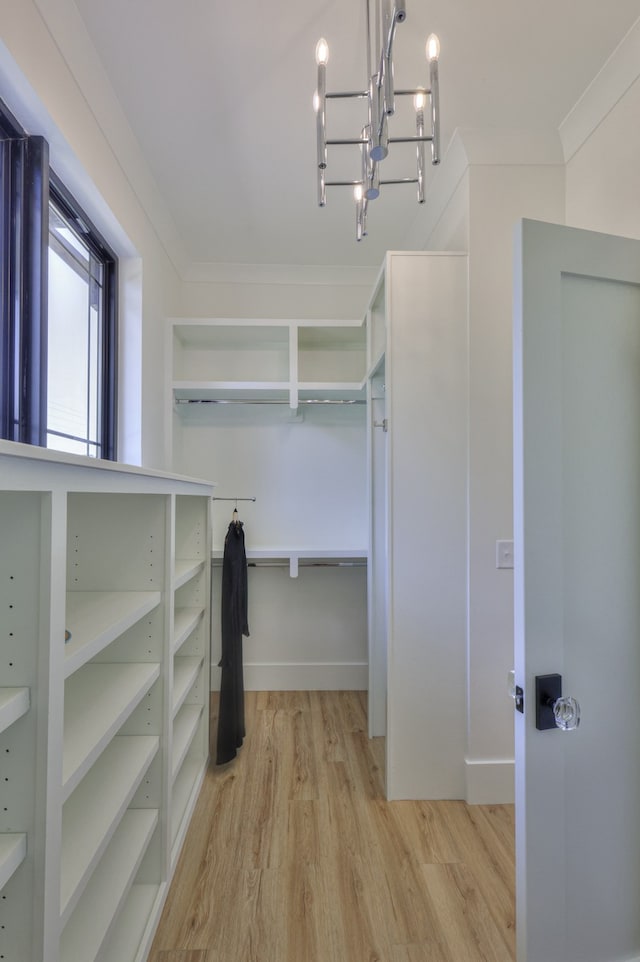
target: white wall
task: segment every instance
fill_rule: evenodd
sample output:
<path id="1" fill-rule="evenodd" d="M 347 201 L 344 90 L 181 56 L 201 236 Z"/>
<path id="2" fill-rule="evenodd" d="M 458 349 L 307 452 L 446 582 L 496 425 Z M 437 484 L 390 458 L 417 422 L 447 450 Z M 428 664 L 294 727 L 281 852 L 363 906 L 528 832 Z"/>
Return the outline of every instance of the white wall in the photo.
<path id="1" fill-rule="evenodd" d="M 121 375 L 123 386 L 121 453 L 125 460 L 163 467 L 164 410 L 163 401 L 164 381 L 163 342 L 158 333 L 165 315 L 176 309 L 179 290 L 176 265 L 180 252 L 172 241 L 172 227 L 131 131 L 126 122 L 72 0 L 8 0 L 3 4 L 0 52 L 0 81 L 3 100 L 29 132 L 42 134 L 49 140 L 51 164 L 121 258 L 122 342 Z"/>
<path id="2" fill-rule="evenodd" d="M 245 317 L 331 319 L 358 319 L 363 317 L 379 269 L 331 267 L 327 268 L 263 265 L 232 265 L 194 264 L 187 270 L 181 293 L 181 315 L 193 317 Z"/>
<path id="3" fill-rule="evenodd" d="M 566 224 L 573 226 L 636 238 L 640 237 L 640 209 L 638 175 L 640 168 L 640 129 L 638 125 L 640 106 L 640 21 L 629 33 L 614 55 L 561 126 L 561 133 L 566 159 Z"/>
<path id="4" fill-rule="evenodd" d="M 507 695 L 507 673 L 513 666 L 513 570 L 496 569 L 496 539 L 513 539 L 512 448 L 512 244 L 514 224 L 523 216 L 560 222 L 564 215 L 564 174 L 562 164 L 537 165 L 511 164 L 470 165 L 469 318 L 469 481 L 467 669 L 468 673 L 466 798 L 477 803 L 509 799 L 513 790 L 513 703 Z"/>
<path id="5" fill-rule="evenodd" d="M 513 703 L 507 696 L 507 673 L 513 664 L 513 571 L 496 568 L 496 540 L 513 538 L 512 499 L 512 249 L 514 224 L 523 216 L 562 222 L 564 218 L 564 168 L 559 138 L 551 133 L 533 137 L 527 132 L 493 131 L 490 137 L 478 131 L 457 131 L 433 188 L 438 190 L 428 236 L 421 241 L 425 249 L 465 249 L 469 251 L 468 408 L 467 540 L 466 799 L 472 802 L 510 801 L 513 797 Z"/>

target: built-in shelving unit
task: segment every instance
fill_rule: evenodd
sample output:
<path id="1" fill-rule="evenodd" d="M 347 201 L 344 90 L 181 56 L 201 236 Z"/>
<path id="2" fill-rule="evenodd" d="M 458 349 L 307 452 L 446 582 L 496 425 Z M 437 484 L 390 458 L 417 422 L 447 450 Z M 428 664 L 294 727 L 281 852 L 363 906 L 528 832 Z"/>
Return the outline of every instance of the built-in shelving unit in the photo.
<path id="1" fill-rule="evenodd" d="M 302 401 L 352 401 L 365 399 L 366 358 L 366 330 L 362 320 L 352 321 L 318 320 L 216 319 L 170 319 L 171 353 L 173 357 L 172 388 L 175 401 L 283 401 L 295 410 Z"/>
<path id="2" fill-rule="evenodd" d="M 0 959 L 15 962 L 145 962 L 164 899 L 208 761 L 208 717 L 210 508 L 211 484 L 0 442 L 0 525 L 4 533 L 0 554 L 0 671 L 8 686 L 0 689 L 0 745 L 4 780 L 0 830 Z"/>
<path id="3" fill-rule="evenodd" d="M 244 496 L 238 508 L 245 526 L 250 588 L 250 636 L 244 645 L 247 687 L 362 687 L 366 654 L 366 586 L 364 569 L 367 559 L 366 503 L 367 325 L 363 318 L 213 318 L 170 318 L 167 322 L 167 445 L 177 472 L 217 478 L 216 497 L 212 509 L 214 552 L 213 590 L 218 611 L 223 543 L 233 507 L 226 500 L 234 495 Z M 188 583 L 176 593 L 175 642 L 177 648 L 191 605 Z M 209 685 L 219 687 L 219 619 L 215 617 L 211 634 L 214 653 Z M 326 595 L 332 596 L 331 645 L 327 645 L 315 612 L 326 611 Z M 310 613 L 315 628 L 302 639 L 300 625 Z M 189 644 L 178 655 L 192 655 Z M 182 567 L 176 573 L 176 583 L 182 578 Z"/>
<path id="4" fill-rule="evenodd" d="M 465 738 L 464 704 L 467 546 L 466 534 L 468 431 L 468 363 L 467 256 L 461 253 L 388 251 L 368 308 L 369 496 L 369 524 L 370 562 L 368 570 L 369 690 L 369 735 L 386 735 L 386 797 L 393 798 L 455 798 L 464 795 L 463 761 Z M 415 565 L 427 549 L 427 561 Z"/>

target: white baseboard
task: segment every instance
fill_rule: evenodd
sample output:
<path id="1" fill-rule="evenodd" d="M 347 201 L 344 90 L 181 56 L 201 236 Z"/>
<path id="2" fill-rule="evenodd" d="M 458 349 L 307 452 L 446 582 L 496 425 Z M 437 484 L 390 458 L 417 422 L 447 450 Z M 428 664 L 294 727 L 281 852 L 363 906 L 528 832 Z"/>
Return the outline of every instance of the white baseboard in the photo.
<path id="1" fill-rule="evenodd" d="M 497 760 L 493 759 L 465 759 L 466 795 L 466 801 L 470 804 L 510 804 L 515 802 L 514 773 L 514 759 Z"/>
<path id="2" fill-rule="evenodd" d="M 368 666 L 366 662 L 342 663 L 245 663 L 244 668 L 244 685 L 246 691 L 347 690 L 366 690 L 368 686 Z M 216 666 L 212 666 L 211 675 L 211 688 L 216 691 L 219 687 L 220 671 Z"/>

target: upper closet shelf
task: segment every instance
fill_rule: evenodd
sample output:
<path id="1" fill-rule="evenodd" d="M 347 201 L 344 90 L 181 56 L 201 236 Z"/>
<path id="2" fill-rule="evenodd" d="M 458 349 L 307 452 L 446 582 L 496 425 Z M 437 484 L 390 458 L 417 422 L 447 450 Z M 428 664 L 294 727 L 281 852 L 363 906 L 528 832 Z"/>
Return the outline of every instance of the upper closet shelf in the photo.
<path id="1" fill-rule="evenodd" d="M 65 687 L 63 768 L 63 802 L 67 799 L 115 734 L 159 677 L 161 667 L 156 663 L 106 663 L 86 665 L 67 680 Z"/>
<path id="2" fill-rule="evenodd" d="M 288 403 L 294 410 L 303 403 L 365 400 L 366 354 L 366 324 L 361 320 L 317 320 L 223 319 L 171 319 L 174 397 L 184 411 L 189 408 L 187 402 Z"/>
<path id="3" fill-rule="evenodd" d="M 0 688 L 0 732 L 5 730 L 30 709 L 30 695 L 29 688 Z"/>
<path id="4" fill-rule="evenodd" d="M 61 942 L 60 962 L 93 962 L 98 958 L 102 946 L 113 928 L 117 928 L 119 911 L 126 903 L 131 886 L 158 821 L 158 811 L 151 809 L 129 809 L 124 815 L 104 855 L 86 887 L 75 910 L 64 929 Z"/>
<path id="5" fill-rule="evenodd" d="M 67 593 L 66 604 L 66 626 L 70 636 L 65 645 L 65 679 L 161 603 L 160 591 L 140 592 L 124 591 L 112 592 L 76 591 Z"/>

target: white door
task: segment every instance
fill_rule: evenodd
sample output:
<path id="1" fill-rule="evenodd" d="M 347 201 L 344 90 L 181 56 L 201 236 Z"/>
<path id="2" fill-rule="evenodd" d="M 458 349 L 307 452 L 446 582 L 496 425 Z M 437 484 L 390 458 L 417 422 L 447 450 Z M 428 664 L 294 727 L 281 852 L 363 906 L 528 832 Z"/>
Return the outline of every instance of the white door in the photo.
<path id="1" fill-rule="evenodd" d="M 518 962 L 616 962 L 640 958 L 640 242 L 525 220 L 517 231 L 514 342 L 514 467 L 516 614 L 516 681 L 524 691 L 524 714 L 516 713 L 516 853 Z M 536 730 L 535 675 L 561 674 L 564 694 L 576 697 L 581 707 L 581 723 L 575 731 Z"/>

